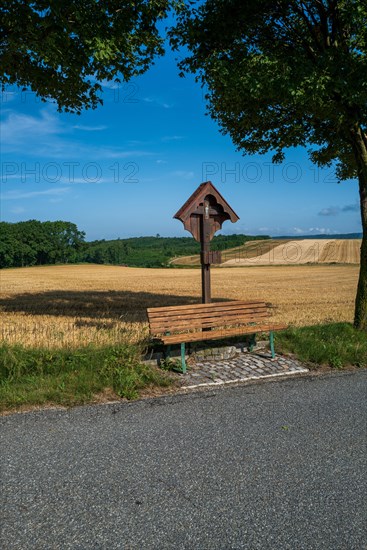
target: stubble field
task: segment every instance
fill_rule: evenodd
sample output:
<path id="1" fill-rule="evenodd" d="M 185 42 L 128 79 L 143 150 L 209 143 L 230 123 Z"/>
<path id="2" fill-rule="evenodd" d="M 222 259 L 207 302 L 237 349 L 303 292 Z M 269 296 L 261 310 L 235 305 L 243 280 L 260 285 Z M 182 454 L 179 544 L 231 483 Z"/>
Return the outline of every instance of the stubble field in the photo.
<path id="1" fill-rule="evenodd" d="M 270 239 L 250 241 L 241 246 L 223 251 L 221 266 L 261 266 L 284 265 L 321 264 L 358 264 L 360 260 L 361 239 L 355 239 Z M 200 265 L 200 255 L 194 255 L 175 258 L 171 263 L 175 265 L 191 266 Z"/>
<path id="2" fill-rule="evenodd" d="M 199 269 L 145 269 L 98 265 L 82 265 L 78 266 L 59 266 L 24 268 L 4 270 L 0 273 L 1 281 L 0 316 L 1 329 L 0 338 L 7 343 L 19 343 L 31 347 L 78 347 L 90 344 L 101 345 L 125 342 L 137 343 L 147 339 L 146 308 L 163 305 L 174 305 L 200 302 L 201 288 Z M 212 268 L 212 296 L 214 300 L 259 299 L 273 303 L 273 320 L 296 326 L 301 326 L 334 321 L 352 321 L 359 267 L 355 265 L 316 265 L 246 267 Z"/>

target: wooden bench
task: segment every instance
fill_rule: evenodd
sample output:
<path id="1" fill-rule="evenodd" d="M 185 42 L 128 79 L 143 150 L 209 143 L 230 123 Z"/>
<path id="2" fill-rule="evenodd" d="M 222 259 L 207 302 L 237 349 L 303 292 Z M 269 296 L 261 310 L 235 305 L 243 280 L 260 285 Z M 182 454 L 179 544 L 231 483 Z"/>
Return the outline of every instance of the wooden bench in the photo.
<path id="1" fill-rule="evenodd" d="M 147 311 L 151 336 L 165 345 L 181 344 L 181 356 L 182 372 L 186 373 L 185 352 L 185 343 L 227 338 L 233 336 L 252 335 L 249 348 L 251 352 L 256 342 L 256 333 L 266 332 L 270 334 L 270 347 L 272 358 L 275 357 L 273 332 L 287 328 L 286 325 L 274 324 L 270 318 L 269 309 L 270 304 L 260 301 L 229 301 L 204 304 L 148 308 Z"/>

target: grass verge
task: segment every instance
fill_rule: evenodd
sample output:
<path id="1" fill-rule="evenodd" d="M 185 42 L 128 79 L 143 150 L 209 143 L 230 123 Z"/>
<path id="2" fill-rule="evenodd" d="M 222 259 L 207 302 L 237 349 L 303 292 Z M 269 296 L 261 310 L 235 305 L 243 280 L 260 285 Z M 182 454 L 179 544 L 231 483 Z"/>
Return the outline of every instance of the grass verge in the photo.
<path id="1" fill-rule="evenodd" d="M 96 395 L 109 389 L 112 394 L 129 399 L 138 398 L 140 390 L 161 386 L 169 386 L 173 382 L 168 375 L 157 368 L 145 365 L 140 362 L 140 352 L 137 347 L 128 345 L 99 348 L 91 347 L 71 350 L 61 349 L 31 349 L 20 346 L 1 345 L 0 350 L 0 411 L 26 406 L 49 404 L 68 406 L 91 402 Z"/>
<path id="2" fill-rule="evenodd" d="M 319 325 L 297 328 L 292 328 L 282 332 L 276 333 L 276 351 L 280 353 L 284 352 L 288 352 L 296 355 L 299 360 L 312 364 L 319 365 L 325 365 L 334 368 L 343 368 L 348 366 L 367 367 L 367 333 L 356 330 L 350 323 L 330 323 L 332 324 Z"/>

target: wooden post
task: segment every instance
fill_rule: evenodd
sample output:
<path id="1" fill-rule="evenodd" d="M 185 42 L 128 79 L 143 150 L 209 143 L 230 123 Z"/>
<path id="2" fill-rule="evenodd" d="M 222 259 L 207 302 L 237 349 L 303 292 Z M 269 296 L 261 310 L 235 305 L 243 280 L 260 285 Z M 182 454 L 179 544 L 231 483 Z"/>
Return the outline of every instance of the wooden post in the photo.
<path id="1" fill-rule="evenodd" d="M 211 303 L 211 292 L 210 269 L 210 259 L 209 255 L 210 247 L 210 223 L 209 212 L 210 206 L 208 201 L 204 199 L 203 208 L 203 214 L 201 217 L 201 229 L 200 233 L 201 251 L 201 257 L 202 289 L 202 303 Z"/>

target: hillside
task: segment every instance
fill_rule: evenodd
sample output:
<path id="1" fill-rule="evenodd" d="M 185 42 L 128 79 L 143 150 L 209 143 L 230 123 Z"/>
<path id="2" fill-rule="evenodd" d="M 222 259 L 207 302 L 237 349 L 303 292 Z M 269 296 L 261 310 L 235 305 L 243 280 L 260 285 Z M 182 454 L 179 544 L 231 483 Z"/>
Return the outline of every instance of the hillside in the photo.
<path id="1" fill-rule="evenodd" d="M 74 223 L 62 221 L 50 222 L 41 222 L 36 219 L 16 223 L 0 222 L 0 268 L 26 267 L 36 265 L 42 265 L 86 263 L 117 265 L 124 265 L 134 267 L 167 267 L 173 257 L 198 254 L 201 246 L 191 236 L 183 237 L 161 237 L 161 235 L 108 240 L 85 241 L 85 233 L 79 230 Z M 212 250 L 223 250 L 236 247 L 250 241 L 270 238 L 266 236 L 250 236 L 239 234 L 215 236 L 212 242 Z"/>
<path id="2" fill-rule="evenodd" d="M 65 221 L 45 222 L 34 220 L 16 223 L 0 222 L 0 268 L 24 267 L 38 265 L 91 263 L 95 264 L 122 265 L 133 267 L 152 267 L 199 266 L 200 244 L 191 237 L 161 237 L 161 235 L 109 240 L 85 241 L 85 234 L 74 223 Z M 211 243 L 211 250 L 222 250 L 222 265 L 230 266 L 307 263 L 359 263 L 360 240 L 343 235 L 326 238 L 322 236 L 315 238 L 298 237 L 274 238 L 267 236 L 250 236 L 242 234 L 222 235 L 215 235 Z"/>
<path id="3" fill-rule="evenodd" d="M 248 242 L 243 245 L 226 250 L 222 252 L 222 261 L 221 266 L 226 267 L 235 266 L 305 264 L 359 264 L 361 239 L 268 239 L 263 241 Z M 178 266 L 200 266 L 200 258 L 198 254 L 174 259 L 171 264 Z"/>
<path id="4" fill-rule="evenodd" d="M 134 267 L 166 267 L 171 265 L 171 259 L 177 257 L 189 255 L 197 255 L 200 250 L 200 244 L 191 237 L 152 237 L 143 237 L 113 240 L 107 241 L 97 241 L 85 243 L 85 248 L 79 257 L 83 262 L 103 264 L 122 265 Z M 243 245 L 246 241 L 249 244 L 256 239 L 266 239 L 269 237 L 238 235 L 220 235 L 214 236 L 212 243 L 212 250 L 223 250 L 235 248 L 239 245 Z"/>

